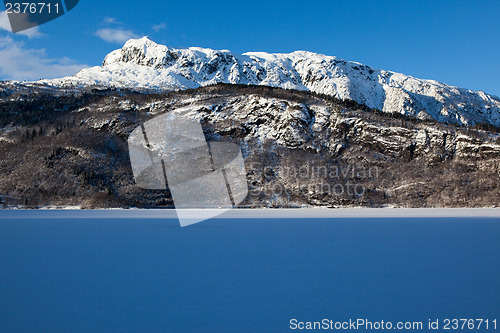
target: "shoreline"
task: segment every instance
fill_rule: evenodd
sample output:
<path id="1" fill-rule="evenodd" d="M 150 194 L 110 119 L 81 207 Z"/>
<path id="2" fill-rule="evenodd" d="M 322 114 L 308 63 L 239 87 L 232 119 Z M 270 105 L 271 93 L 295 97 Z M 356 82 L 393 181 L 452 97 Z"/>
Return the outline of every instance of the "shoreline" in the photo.
<path id="1" fill-rule="evenodd" d="M 343 219 L 356 218 L 480 218 L 500 218 L 500 208 L 311 208 L 281 209 L 269 208 L 267 209 L 236 209 L 228 210 L 206 209 L 196 209 L 182 210 L 183 215 L 187 214 L 194 217 L 200 214 L 205 214 L 209 211 L 221 211 L 214 219 L 331 219 L 339 218 Z M 102 209 L 96 210 L 74 209 L 33 209 L 29 210 L 17 209 L 0 209 L 0 220 L 6 218 L 33 218 L 37 219 L 56 218 L 76 218 L 80 219 L 101 218 L 110 218 L 133 219 L 137 218 L 160 219 L 177 219 L 176 209 L 134 209 Z"/>

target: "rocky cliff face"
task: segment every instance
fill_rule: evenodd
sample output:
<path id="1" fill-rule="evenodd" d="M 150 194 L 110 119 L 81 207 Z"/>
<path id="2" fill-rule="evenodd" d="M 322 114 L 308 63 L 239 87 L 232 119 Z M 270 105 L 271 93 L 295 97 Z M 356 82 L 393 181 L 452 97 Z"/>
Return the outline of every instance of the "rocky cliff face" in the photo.
<path id="1" fill-rule="evenodd" d="M 310 91 L 356 102 L 387 113 L 398 113 L 422 119 L 433 119 L 445 123 L 472 125 L 480 123 L 500 126 L 500 98 L 478 91 L 473 91 L 448 85 L 430 80 L 424 80 L 401 74 L 372 68 L 361 64 L 310 52 L 299 51 L 288 54 L 272 54 L 261 52 L 251 52 L 240 55 L 225 50 L 221 51 L 201 48 L 176 49 L 157 44 L 146 38 L 128 41 L 123 48 L 112 52 L 105 59 L 102 67 L 96 67 L 84 70 L 72 77 L 41 82 L 50 85 L 98 85 L 123 88 L 148 89 L 157 91 L 193 88 L 220 83 L 261 85 L 291 89 Z"/>
<path id="2" fill-rule="evenodd" d="M 497 206 L 500 202 L 500 139 L 498 133 L 443 124 L 433 120 L 420 120 L 410 117 L 370 110 L 355 103 L 309 93 L 256 86 L 221 85 L 158 95 L 146 95 L 110 91 L 67 93 L 57 96 L 48 91 L 7 93 L 0 100 L 0 199 L 7 205 L 35 207 L 51 205 L 94 207 L 158 207 L 173 206 L 167 191 L 151 191 L 140 189 L 134 184 L 126 141 L 131 131 L 146 121 L 173 109 L 189 107 L 191 116 L 201 119 L 207 139 L 213 141 L 232 141 L 242 147 L 250 192 L 242 207 L 350 206 L 461 207 Z"/>

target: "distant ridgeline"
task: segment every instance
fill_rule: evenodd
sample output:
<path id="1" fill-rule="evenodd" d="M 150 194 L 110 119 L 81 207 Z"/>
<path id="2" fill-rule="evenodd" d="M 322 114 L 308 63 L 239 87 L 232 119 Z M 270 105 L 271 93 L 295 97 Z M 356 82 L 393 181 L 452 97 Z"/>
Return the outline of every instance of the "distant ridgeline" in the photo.
<path id="1" fill-rule="evenodd" d="M 39 81 L 45 84 L 59 86 L 91 86 L 96 85 L 126 89 L 138 89 L 158 92 L 168 90 L 191 89 L 220 83 L 254 85 L 261 85 L 289 89 L 309 91 L 334 97 L 343 100 L 350 100 L 387 113 L 398 113 L 423 119 L 433 119 L 441 122 L 465 125 L 484 124 L 500 126 L 500 101 L 498 97 L 481 92 L 451 86 L 432 80 L 424 80 L 389 71 L 372 68 L 359 63 L 305 51 L 299 51 L 288 54 L 271 54 L 263 52 L 251 52 L 241 55 L 225 50 L 221 51 L 203 48 L 176 49 L 157 44 L 146 38 L 127 41 L 123 48 L 112 52 L 106 56 L 102 66 L 85 69 L 74 76 L 60 79 Z"/>

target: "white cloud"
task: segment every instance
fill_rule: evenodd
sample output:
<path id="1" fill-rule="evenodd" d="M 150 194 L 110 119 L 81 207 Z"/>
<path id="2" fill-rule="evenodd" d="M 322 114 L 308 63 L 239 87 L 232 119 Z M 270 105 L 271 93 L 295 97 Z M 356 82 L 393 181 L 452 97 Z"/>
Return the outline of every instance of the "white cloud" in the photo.
<path id="1" fill-rule="evenodd" d="M 158 31 L 166 30 L 167 26 L 167 24 L 165 23 L 162 23 L 154 25 L 153 24 L 152 29 L 156 32 L 160 32 Z"/>
<path id="2" fill-rule="evenodd" d="M 109 24 L 120 23 L 118 22 L 117 22 L 116 18 L 112 17 L 105 17 L 103 21 L 103 24 Z"/>
<path id="3" fill-rule="evenodd" d="M 0 36 L 0 76 L 2 79 L 23 80 L 33 80 L 55 78 L 73 75 L 82 69 L 89 66 L 77 63 L 73 60 L 66 57 L 57 59 L 48 57 L 44 49 L 33 49 L 25 48 L 23 43 L 17 42 L 8 36 Z"/>
<path id="4" fill-rule="evenodd" d="M 0 11 L 0 30 L 3 30 L 12 33 L 12 31 L 8 17 L 6 11 L 2 11 L 1 13 Z M 43 36 L 43 35 L 40 31 L 38 26 L 33 28 L 19 32 L 16 34 L 26 36 L 30 38 L 33 38 Z"/>
<path id="5" fill-rule="evenodd" d="M 123 43 L 129 40 L 130 39 L 139 38 L 141 37 L 137 35 L 133 32 L 129 30 L 125 30 L 117 28 L 103 28 L 96 31 L 95 35 L 107 42 L 114 43 Z"/>

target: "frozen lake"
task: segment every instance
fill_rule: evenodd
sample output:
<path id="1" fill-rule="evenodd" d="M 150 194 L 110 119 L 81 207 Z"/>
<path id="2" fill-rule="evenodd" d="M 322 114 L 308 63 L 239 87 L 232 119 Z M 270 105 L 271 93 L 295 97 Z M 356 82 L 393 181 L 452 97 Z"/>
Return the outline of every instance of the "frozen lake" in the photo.
<path id="1" fill-rule="evenodd" d="M 290 332 L 290 320 L 317 321 L 327 318 L 338 321 L 361 318 L 377 321 L 420 321 L 427 323 L 428 319 L 469 318 L 500 319 L 500 218 L 497 210 L 412 210 L 402 211 L 386 209 L 374 211 L 355 210 L 333 211 L 322 210 L 230 212 L 218 218 L 181 229 L 172 212 L 158 211 L 0 211 L 0 332 Z"/>

